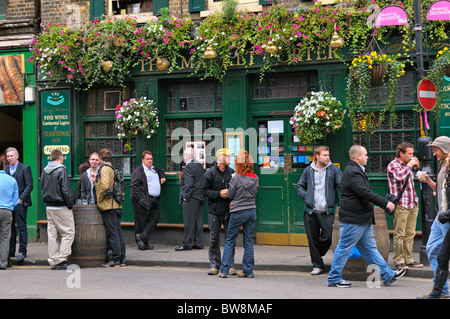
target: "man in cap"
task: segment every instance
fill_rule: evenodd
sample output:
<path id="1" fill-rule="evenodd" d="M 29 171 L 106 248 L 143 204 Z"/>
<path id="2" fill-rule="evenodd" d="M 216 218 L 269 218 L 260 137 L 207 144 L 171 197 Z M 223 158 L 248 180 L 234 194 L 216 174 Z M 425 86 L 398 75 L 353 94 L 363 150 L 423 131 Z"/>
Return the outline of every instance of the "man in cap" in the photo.
<path id="1" fill-rule="evenodd" d="M 428 175 L 420 181 L 428 184 L 433 190 L 436 193 L 439 213 L 446 212 L 450 206 L 448 203 L 448 199 L 445 194 L 445 185 L 448 168 L 448 163 L 446 160 L 450 153 L 450 137 L 444 136 L 438 137 L 432 142 L 427 145 L 433 149 L 433 154 L 439 162 L 437 178 L 435 183 Z M 445 236 L 450 227 L 450 223 L 442 223 L 436 218 L 433 222 L 426 248 L 429 263 L 435 275 L 435 285 L 437 284 L 442 285 L 441 294 L 444 297 L 448 297 L 448 284 L 447 280 L 448 272 L 446 277 L 438 268 L 438 260 L 437 258 Z"/>
<path id="2" fill-rule="evenodd" d="M 226 148 L 221 148 L 216 153 L 217 165 L 213 166 L 206 171 L 203 177 L 201 189 L 203 194 L 208 200 L 208 223 L 210 231 L 210 241 L 208 254 L 211 268 L 207 275 L 218 275 L 221 264 L 220 239 L 220 233 L 222 225 L 226 235 L 230 214 L 230 200 L 227 195 L 230 181 L 234 170 L 229 167 L 230 163 L 230 156 L 234 154 Z M 234 260 L 233 259 L 229 273 L 232 275 L 237 273 L 234 268 Z"/>

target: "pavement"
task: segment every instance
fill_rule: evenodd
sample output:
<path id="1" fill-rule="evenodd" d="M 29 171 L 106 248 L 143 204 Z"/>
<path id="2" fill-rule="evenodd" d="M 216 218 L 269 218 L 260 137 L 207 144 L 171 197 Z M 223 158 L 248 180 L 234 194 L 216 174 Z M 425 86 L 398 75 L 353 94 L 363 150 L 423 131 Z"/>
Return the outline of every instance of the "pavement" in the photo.
<path id="1" fill-rule="evenodd" d="M 147 267 L 154 266 L 189 267 L 204 268 L 206 273 L 210 267 L 208 256 L 208 247 L 187 251 L 175 251 L 176 246 L 159 244 L 154 244 L 154 250 L 140 251 L 136 244 L 126 246 L 126 261 L 127 265 L 143 266 Z M 284 271 L 309 272 L 312 270 L 309 251 L 309 247 L 295 246 L 254 245 L 255 273 L 259 270 Z M 47 243 L 29 242 L 27 256 L 22 265 L 25 266 L 48 266 L 48 247 Z M 434 276 L 430 266 L 425 266 L 422 268 L 409 268 L 405 276 L 420 278 L 433 278 Z M 238 271 L 242 269 L 241 264 L 244 248 L 236 246 L 235 251 L 235 258 L 236 268 Z M 323 257 L 325 265 L 325 272 L 328 272 L 332 263 L 333 251 L 331 250 Z M 392 252 L 389 253 L 388 263 L 394 270 L 394 265 L 392 261 Z M 417 262 L 420 262 L 419 253 L 414 253 L 414 257 Z M 11 259 L 15 262 L 15 256 Z"/>

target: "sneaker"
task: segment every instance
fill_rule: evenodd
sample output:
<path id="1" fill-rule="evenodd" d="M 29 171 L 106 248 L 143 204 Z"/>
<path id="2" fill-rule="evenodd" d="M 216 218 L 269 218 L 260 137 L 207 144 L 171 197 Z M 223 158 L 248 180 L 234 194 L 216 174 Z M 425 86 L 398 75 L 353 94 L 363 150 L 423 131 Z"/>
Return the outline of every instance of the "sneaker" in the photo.
<path id="1" fill-rule="evenodd" d="M 208 271 L 208 275 L 218 275 L 219 271 L 220 270 L 214 267 L 212 268 Z"/>
<path id="2" fill-rule="evenodd" d="M 252 274 L 246 274 L 242 272 L 243 273 L 240 273 L 236 276 L 239 278 L 254 278 L 254 275 Z"/>
<path id="3" fill-rule="evenodd" d="M 402 277 L 406 272 L 406 270 L 404 269 L 397 269 L 394 274 L 394 276 L 389 282 L 383 283 L 387 286 L 388 286 L 394 282 L 398 279 Z"/>
<path id="4" fill-rule="evenodd" d="M 323 273 L 323 268 L 314 267 L 312 271 L 311 270 L 311 275 L 319 275 Z"/>
<path id="5" fill-rule="evenodd" d="M 229 275 L 237 275 L 236 269 L 234 268 L 229 268 Z"/>
<path id="6" fill-rule="evenodd" d="M 124 267 L 127 266 L 126 261 L 125 259 L 121 260 L 119 263 L 120 267 Z"/>
<path id="7" fill-rule="evenodd" d="M 327 285 L 330 287 L 346 288 L 350 288 L 351 287 L 351 283 L 349 282 L 347 282 L 344 280 L 341 281 L 336 283 L 330 284 Z"/>
<path id="8" fill-rule="evenodd" d="M 412 263 L 407 264 L 408 267 L 417 268 L 422 268 L 423 266 L 423 264 L 415 262 L 414 260 Z"/>
<path id="9" fill-rule="evenodd" d="M 218 276 L 220 278 L 227 278 L 227 275 L 222 273 L 219 273 Z"/>
<path id="10" fill-rule="evenodd" d="M 399 263 L 401 264 L 397 264 L 394 266 L 398 269 L 408 269 L 408 265 L 407 265 L 404 263 Z"/>
<path id="11" fill-rule="evenodd" d="M 116 265 L 120 265 L 120 262 L 119 261 L 109 260 L 109 261 L 101 265 L 100 267 L 105 267 L 103 268 L 110 267 L 115 267 Z"/>
<path id="12" fill-rule="evenodd" d="M 26 257 L 23 253 L 19 253 L 15 260 L 16 263 L 22 263 Z"/>

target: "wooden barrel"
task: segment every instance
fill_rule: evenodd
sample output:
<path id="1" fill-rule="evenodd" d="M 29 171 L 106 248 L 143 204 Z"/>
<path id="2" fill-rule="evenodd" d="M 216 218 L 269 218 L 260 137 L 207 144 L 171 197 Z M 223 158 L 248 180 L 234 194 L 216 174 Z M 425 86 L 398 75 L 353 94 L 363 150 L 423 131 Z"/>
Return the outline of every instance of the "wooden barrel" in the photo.
<path id="1" fill-rule="evenodd" d="M 375 216 L 375 225 L 373 225 L 373 231 L 378 250 L 383 258 L 384 258 L 387 263 L 389 256 L 390 240 L 386 220 L 386 218 L 384 210 L 376 206 L 374 210 Z M 369 265 L 363 257 L 358 258 L 349 258 L 342 272 L 342 276 L 344 280 L 366 281 L 372 272 L 367 270 Z M 333 226 L 332 245 L 331 247 L 334 252 L 339 241 L 340 234 L 339 227 L 339 220 L 338 218 L 339 208 L 336 209 L 334 224 Z"/>
<path id="2" fill-rule="evenodd" d="M 69 258 L 69 263 L 77 265 L 82 268 L 94 267 L 98 267 L 107 260 L 108 241 L 103 221 L 101 214 L 96 205 L 74 205 L 72 211 L 73 211 L 75 226 L 75 238 L 72 247 L 72 252 Z"/>

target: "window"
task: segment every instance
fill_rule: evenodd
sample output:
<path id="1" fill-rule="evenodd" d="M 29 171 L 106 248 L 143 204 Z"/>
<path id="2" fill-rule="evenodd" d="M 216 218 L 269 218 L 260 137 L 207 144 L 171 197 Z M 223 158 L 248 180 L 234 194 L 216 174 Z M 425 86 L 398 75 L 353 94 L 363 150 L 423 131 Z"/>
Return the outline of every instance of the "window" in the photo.
<path id="1" fill-rule="evenodd" d="M 263 10 L 263 6 L 261 5 L 260 0 L 238 0 L 238 3 L 235 10 L 240 11 L 260 12 Z M 221 11 L 222 9 L 222 4 L 220 0 L 207 0 L 207 10 L 201 12 L 200 15 L 201 17 L 205 17 L 215 12 Z"/>
<path id="2" fill-rule="evenodd" d="M 87 92 L 87 104 L 86 115 L 84 118 L 85 154 L 86 160 L 92 152 L 97 152 L 103 148 L 108 148 L 112 151 L 113 157 L 113 166 L 118 168 L 122 171 L 124 175 L 131 175 L 132 170 L 136 167 L 136 141 L 133 141 L 132 150 L 131 154 L 127 153 L 123 151 L 124 141 L 117 138 L 118 131 L 115 125 L 115 109 L 116 105 L 122 102 L 122 98 L 127 101 L 130 97 L 130 91 L 124 92 L 120 89 L 92 89 Z"/>
<path id="3" fill-rule="evenodd" d="M 222 107 L 222 85 L 218 82 L 208 82 L 202 81 L 201 83 L 197 82 L 191 82 L 166 85 L 166 94 L 167 106 L 165 112 L 165 134 L 166 156 L 166 171 L 181 171 L 182 164 L 182 155 L 185 145 L 182 144 L 188 141 L 205 141 L 206 145 L 206 166 L 210 167 L 214 164 L 215 156 L 214 158 L 215 150 L 223 146 Z M 177 135 L 177 132 L 189 132 L 188 136 Z"/>
<path id="4" fill-rule="evenodd" d="M 6 19 L 6 13 L 5 0 L 0 0 L 0 20 L 2 20 Z"/>
<path id="5" fill-rule="evenodd" d="M 253 79 L 253 99 L 276 98 L 305 97 L 309 91 L 317 89 L 318 78 L 317 73 L 313 73 L 303 73 L 295 75 L 274 75 L 266 76 L 261 83 L 258 76 Z"/>
<path id="6" fill-rule="evenodd" d="M 408 142 L 415 145 L 420 133 L 419 119 L 417 113 L 412 110 L 396 110 L 397 119 L 396 124 L 390 125 L 390 116 L 387 115 L 383 122 L 378 123 L 376 131 L 372 134 L 368 134 L 360 128 L 353 132 L 353 142 L 363 146 L 367 149 L 369 157 L 367 168 L 367 172 L 374 173 L 386 173 L 387 166 L 394 157 L 397 145 L 403 142 Z M 404 108 L 410 108 L 411 103 L 415 103 L 415 83 L 413 71 L 408 71 L 400 79 L 398 94 L 397 107 L 405 106 Z M 373 89 L 372 94 L 371 101 L 375 101 L 376 92 Z M 384 94 L 380 94 L 380 100 L 383 101 Z M 382 92 L 384 88 L 375 89 Z"/>

